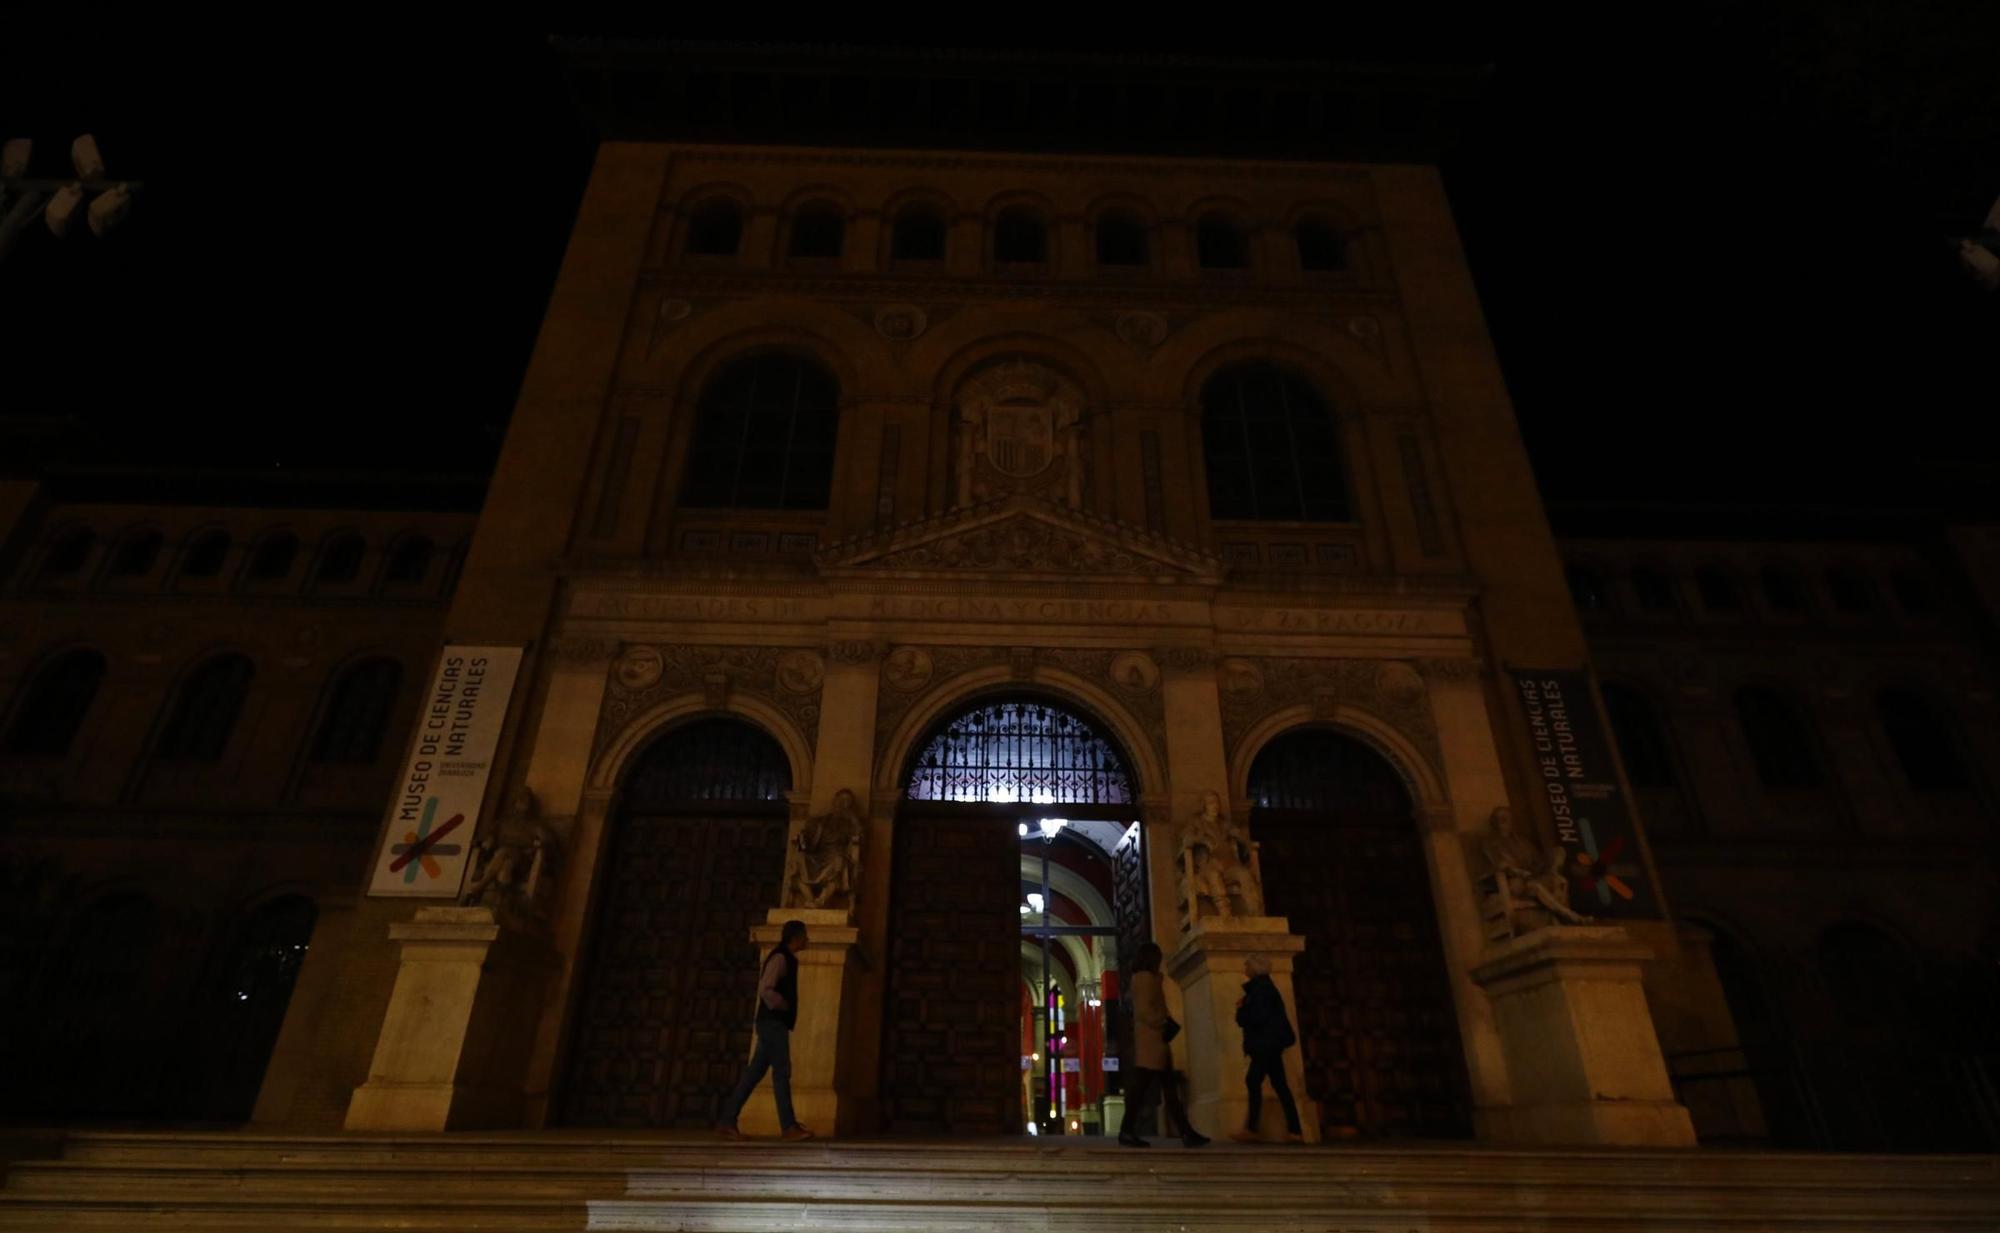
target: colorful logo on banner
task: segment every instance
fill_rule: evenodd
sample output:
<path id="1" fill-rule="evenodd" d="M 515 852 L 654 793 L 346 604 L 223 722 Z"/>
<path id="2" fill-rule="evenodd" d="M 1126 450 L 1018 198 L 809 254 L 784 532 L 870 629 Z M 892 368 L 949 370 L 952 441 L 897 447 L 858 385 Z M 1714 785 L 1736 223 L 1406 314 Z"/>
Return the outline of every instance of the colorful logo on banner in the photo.
<path id="1" fill-rule="evenodd" d="M 1564 864 L 1574 907 L 1593 915 L 1616 918 L 1654 918 L 1660 913 L 1648 885 L 1632 813 L 1620 787 L 1611 741 L 1596 707 L 1586 672 L 1570 670 L 1516 670 L 1512 674 L 1534 751 L 1540 786 L 1555 826 L 1556 839 L 1567 855 Z"/>

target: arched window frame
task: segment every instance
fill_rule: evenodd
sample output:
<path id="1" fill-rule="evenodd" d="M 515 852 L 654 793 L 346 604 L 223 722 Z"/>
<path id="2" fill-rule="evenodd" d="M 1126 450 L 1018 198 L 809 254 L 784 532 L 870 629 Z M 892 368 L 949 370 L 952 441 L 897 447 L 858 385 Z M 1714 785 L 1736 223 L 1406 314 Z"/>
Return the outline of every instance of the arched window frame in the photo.
<path id="1" fill-rule="evenodd" d="M 1890 683 L 1876 689 L 1872 701 L 1874 720 L 1905 784 L 1912 792 L 1966 792 L 1972 785 L 1972 774 L 1958 727 L 1930 691 L 1900 683 Z M 1907 706 L 1899 715 L 1896 709 Z"/>
<path id="2" fill-rule="evenodd" d="M 1259 230 L 1251 221 L 1248 210 L 1232 202 L 1212 202 L 1197 208 L 1190 221 L 1194 261 L 1197 272 L 1204 277 L 1249 277 L 1258 270 L 1258 246 Z"/>
<path id="3" fill-rule="evenodd" d="M 986 223 L 986 252 L 989 269 L 996 273 L 1014 272 L 1033 273 L 1056 269 L 1058 259 L 1058 238 L 1057 215 L 1049 203 L 1039 198 L 1016 194 L 997 200 L 989 207 Z M 1011 221 L 1039 228 L 1041 248 L 1040 259 L 1003 258 L 1001 247 L 1004 231 Z"/>
<path id="4" fill-rule="evenodd" d="M 330 534 L 323 539 L 313 562 L 310 576 L 315 589 L 346 589 L 358 583 L 363 575 L 368 546 L 365 537 L 352 528 L 343 528 Z"/>
<path id="5" fill-rule="evenodd" d="M 1120 196 L 1094 203 L 1088 216 L 1087 241 L 1093 266 L 1099 272 L 1113 276 L 1149 274 L 1156 271 L 1159 257 L 1158 220 L 1154 212 L 1140 200 Z M 1142 260 L 1134 263 L 1102 261 L 1101 238 L 1106 223 L 1130 226 L 1138 239 Z"/>
<path id="6" fill-rule="evenodd" d="M 165 537 L 157 526 L 142 525 L 126 529 L 111 546 L 104 565 L 103 576 L 106 581 L 116 584 L 132 585 L 141 582 L 156 572 L 165 547 Z"/>
<path id="7" fill-rule="evenodd" d="M 1758 576 L 1758 591 L 1765 613 L 1782 620 L 1798 621 L 1805 619 L 1812 611 L 1811 591 L 1801 570 L 1792 561 L 1770 560 L 1761 565 Z"/>
<path id="8" fill-rule="evenodd" d="M 1765 789 L 1773 791 L 1810 791 L 1826 787 L 1827 770 L 1812 719 L 1788 689 L 1761 681 L 1751 681 L 1738 687 L 1732 697 L 1732 705 L 1758 780 Z M 1745 699 L 1767 699 L 1775 704 L 1765 713 L 1791 728 L 1789 733 L 1776 726 L 1760 729 Z"/>
<path id="9" fill-rule="evenodd" d="M 1678 590 L 1673 571 L 1654 561 L 1641 561 L 1633 564 L 1626 575 L 1633 599 L 1633 611 L 1647 617 L 1658 619 L 1674 615 L 1679 611 Z"/>
<path id="10" fill-rule="evenodd" d="M 441 552 L 433 539 L 419 531 L 411 530 L 399 535 L 384 554 L 381 570 L 381 587 L 392 590 L 410 590 L 425 589 L 437 567 Z"/>
<path id="11" fill-rule="evenodd" d="M 197 530 L 185 539 L 175 566 L 174 580 L 176 585 L 219 585 L 228 575 L 230 555 L 235 546 L 234 538 L 226 528 L 212 525 Z M 207 557 L 212 551 L 214 564 L 209 568 Z M 199 572 L 193 571 L 193 566 L 204 566 Z"/>
<path id="12" fill-rule="evenodd" d="M 1310 279 L 1343 278 L 1355 273 L 1354 246 L 1347 228 L 1326 212 L 1310 209 L 1297 214 L 1288 228 L 1294 258 L 1301 274 Z M 1321 255 L 1322 244 L 1333 253 L 1329 260 Z"/>
<path id="13" fill-rule="evenodd" d="M 1139 784 L 1133 762 L 1107 725 L 1080 707 L 1060 699 L 1031 695 L 1004 694 L 978 698 L 940 719 L 914 748 L 903 778 L 905 799 L 942 802 L 1062 805 L 1128 805 L 1138 802 Z"/>
<path id="14" fill-rule="evenodd" d="M 81 585 L 88 580 L 95 559 L 100 553 L 100 539 L 93 528 L 84 524 L 71 524 L 49 537 L 36 565 L 34 577 L 37 586 Z"/>
<path id="15" fill-rule="evenodd" d="M 679 251 L 683 259 L 695 262 L 725 264 L 740 259 L 747 238 L 752 210 L 745 194 L 731 187 L 708 186 L 687 195 L 682 218 Z M 711 245 L 715 240 L 704 231 L 712 224 L 711 215 L 718 216 L 724 207 L 733 214 L 734 242 L 726 248 L 707 246 L 698 248 L 697 243 Z"/>
<path id="16" fill-rule="evenodd" d="M 236 741 L 256 678 L 255 662 L 241 652 L 225 651 L 208 655 L 191 667 L 168 699 L 153 750 L 153 758 L 164 762 L 213 764 L 222 760 Z M 196 691 L 210 689 L 209 678 L 217 678 L 212 698 Z M 221 692 L 227 686 L 235 696 L 225 701 Z M 197 713 L 196 707 L 206 708 L 206 713 Z"/>
<path id="17" fill-rule="evenodd" d="M 287 528 L 273 528 L 259 535 L 251 544 L 242 566 L 241 581 L 245 586 L 275 588 L 288 582 L 297 568 L 300 545 L 299 536 Z M 282 568 L 277 567 L 282 555 Z"/>
<path id="18" fill-rule="evenodd" d="M 57 759 L 67 758 L 85 729 L 109 668 L 105 656 L 94 648 L 76 645 L 49 655 L 26 678 L 4 715 L 5 724 L 0 729 L 0 756 Z M 57 696 L 57 689 L 66 689 L 68 697 Z"/>
<path id="19" fill-rule="evenodd" d="M 786 211 L 783 230 L 782 249 L 785 262 L 813 267 L 837 266 L 847 256 L 853 213 L 850 205 L 838 196 L 822 190 L 812 190 L 798 196 Z M 817 238 L 813 229 L 825 223 L 837 223 L 837 241 L 829 253 L 816 244 L 811 252 L 799 252 L 802 237 Z"/>
<path id="20" fill-rule="evenodd" d="M 785 808 L 788 792 L 793 788 L 793 766 L 777 736 L 741 714 L 700 713 L 651 737 L 623 770 L 619 791 L 621 812 L 664 812 L 694 808 L 704 811 L 733 808 L 756 813 Z"/>
<path id="21" fill-rule="evenodd" d="M 761 509 L 821 513 L 832 507 L 842 420 L 846 409 L 846 389 L 834 370 L 813 352 L 791 347 L 762 347 L 734 353 L 704 374 L 694 398 L 695 414 L 690 416 L 680 480 L 673 495 L 679 510 Z M 721 387 L 747 366 L 775 361 L 790 362 L 816 372 L 826 385 L 826 465 L 823 479 L 813 476 L 793 496 L 793 457 L 786 460 L 776 503 L 742 502 L 744 453 L 751 425 L 747 421 L 733 456 L 729 500 L 691 499 L 691 479 L 697 475 L 714 475 L 720 454 L 704 454 L 704 436 L 718 400 L 728 396 Z M 821 415 L 819 407 L 802 407 L 799 400 L 809 396 L 801 385 L 786 420 L 792 439 L 796 439 L 798 416 L 802 409 Z M 718 451 L 723 441 L 713 443 Z"/>
<path id="22" fill-rule="evenodd" d="M 1299 523 L 1317 525 L 1352 525 L 1357 519 L 1361 496 L 1353 467 L 1351 445 L 1338 400 L 1307 369 L 1278 357 L 1251 354 L 1231 359 L 1201 373 L 1196 399 L 1202 446 L 1204 498 L 1211 521 L 1222 523 Z M 1333 454 L 1332 465 L 1339 488 L 1339 508 L 1332 517 L 1305 517 L 1303 473 L 1294 473 L 1301 503 L 1300 517 L 1261 513 L 1262 501 L 1253 497 L 1253 514 L 1218 511 L 1215 506 L 1215 461 L 1212 432 L 1229 430 L 1227 422 L 1211 427 L 1211 419 L 1222 419 L 1211 403 L 1211 392 L 1224 377 L 1245 375 L 1264 368 L 1308 395 L 1326 415 L 1326 430 Z M 1299 455 L 1296 447 L 1287 452 L 1296 461 Z M 1294 429 L 1289 438 L 1296 443 L 1297 434 Z M 1247 419 L 1238 431 L 1247 432 Z M 1252 459 L 1243 465 L 1255 466 Z"/>
<path id="23" fill-rule="evenodd" d="M 1608 615 L 1613 611 L 1612 598 L 1606 570 L 1591 560 L 1573 560 L 1565 564 L 1564 578 L 1572 603 L 1580 615 L 1587 617 Z"/>
<path id="24" fill-rule="evenodd" d="M 1741 619 L 1747 611 L 1747 601 L 1741 580 L 1732 568 L 1720 562 L 1709 561 L 1699 564 L 1694 573 L 1694 581 L 1704 614 L 1712 619 L 1729 620 Z"/>
<path id="25" fill-rule="evenodd" d="M 882 229 L 880 262 L 884 268 L 897 267 L 920 270 L 935 270 L 949 263 L 957 209 L 946 197 L 931 190 L 923 189 L 903 193 L 886 204 L 882 214 L 887 223 Z M 938 251 L 933 257 L 899 255 L 898 249 L 907 222 L 926 214 L 935 219 L 938 229 Z"/>
<path id="26" fill-rule="evenodd" d="M 372 655 L 351 660 L 328 679 L 308 748 L 308 760 L 315 764 L 366 766 L 378 762 L 403 688 L 405 674 L 401 662 L 389 655 Z"/>

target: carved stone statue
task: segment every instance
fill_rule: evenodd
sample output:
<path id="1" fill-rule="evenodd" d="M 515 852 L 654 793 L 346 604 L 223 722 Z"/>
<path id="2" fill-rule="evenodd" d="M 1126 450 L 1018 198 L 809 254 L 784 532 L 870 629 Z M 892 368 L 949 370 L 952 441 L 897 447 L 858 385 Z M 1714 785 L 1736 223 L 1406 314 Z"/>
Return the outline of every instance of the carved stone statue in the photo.
<path id="1" fill-rule="evenodd" d="M 540 818 L 538 804 L 532 792 L 524 786 L 513 792 L 496 823 L 483 829 L 473 845 L 471 872 L 459 899 L 460 905 L 490 907 L 500 922 L 516 927 L 537 928 L 545 926 L 556 887 L 556 874 L 561 854 L 560 841 L 552 829 Z"/>
<path id="2" fill-rule="evenodd" d="M 1213 915 L 1226 919 L 1237 915 L 1262 916 L 1264 909 L 1260 879 L 1253 863 L 1253 851 L 1247 833 L 1222 815 L 1219 795 L 1212 791 L 1204 793 L 1200 807 L 1182 826 L 1178 857 L 1182 872 L 1182 895 L 1186 910 L 1185 922 L 1190 925 L 1204 913 L 1204 900 Z"/>
<path id="3" fill-rule="evenodd" d="M 843 788 L 835 794 L 830 811 L 822 816 L 807 818 L 794 838 L 788 855 L 782 907 L 852 907 L 859 871 L 864 824 L 853 791 Z"/>
<path id="4" fill-rule="evenodd" d="M 1546 851 L 1514 830 L 1510 808 L 1502 806 L 1493 810 L 1490 832 L 1482 839 L 1481 850 L 1494 886 L 1493 892 L 1501 901 L 1497 908 L 1505 910 L 1508 935 L 1526 932 L 1554 920 L 1572 924 L 1590 924 L 1592 919 L 1571 909 L 1567 879 L 1561 869 L 1566 855 L 1560 846 Z"/>

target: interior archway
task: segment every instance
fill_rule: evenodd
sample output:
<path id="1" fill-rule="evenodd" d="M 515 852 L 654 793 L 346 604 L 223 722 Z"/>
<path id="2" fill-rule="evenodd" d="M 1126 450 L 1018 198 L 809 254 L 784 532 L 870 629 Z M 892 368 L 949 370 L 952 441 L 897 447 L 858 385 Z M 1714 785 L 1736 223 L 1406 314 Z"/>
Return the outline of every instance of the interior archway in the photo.
<path id="1" fill-rule="evenodd" d="M 635 759 L 610 828 L 559 1108 L 562 1123 L 581 1126 L 712 1127 L 719 1103 L 748 1054 L 757 972 L 743 950 L 750 931 L 779 899 L 792 779 L 790 761 L 773 736 L 739 718 L 708 716 L 671 728 Z"/>
<path id="2" fill-rule="evenodd" d="M 1293 973 L 1307 1095 L 1319 1104 L 1321 1126 L 1330 1135 L 1465 1137 L 1471 1133 L 1469 1088 L 1429 876 L 1409 792 L 1398 770 L 1361 741 L 1328 727 L 1306 727 L 1279 736 L 1261 749 L 1249 771 L 1250 832 L 1259 845 L 1267 908 L 1307 939 Z"/>
<path id="3" fill-rule="evenodd" d="M 1119 1087 L 1106 1007 L 1117 999 L 1119 960 L 1146 938 L 1146 904 L 1133 768 L 1120 745 L 1096 717 L 1051 698 L 1006 693 L 978 698 L 941 717 L 916 741 L 902 777 L 904 800 L 894 834 L 881 1105 L 886 1129 L 898 1133 L 1103 1133 Z"/>

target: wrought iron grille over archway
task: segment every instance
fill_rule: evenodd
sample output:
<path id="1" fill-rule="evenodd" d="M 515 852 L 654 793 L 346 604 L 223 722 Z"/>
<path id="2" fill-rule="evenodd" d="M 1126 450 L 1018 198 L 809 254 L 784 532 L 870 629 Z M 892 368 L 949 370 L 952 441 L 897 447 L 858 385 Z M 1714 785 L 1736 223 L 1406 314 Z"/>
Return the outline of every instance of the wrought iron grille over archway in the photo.
<path id="1" fill-rule="evenodd" d="M 967 711 L 938 731 L 914 761 L 906 792 L 907 799 L 928 801 L 1059 804 L 1129 804 L 1133 793 L 1123 757 L 1110 740 L 1083 718 L 1056 707 L 1032 701 L 1008 700 L 984 704 Z"/>

